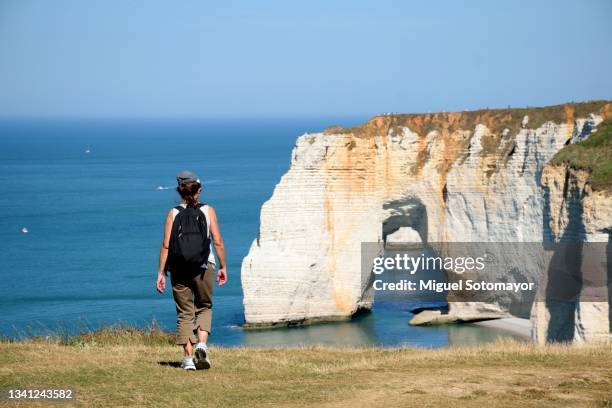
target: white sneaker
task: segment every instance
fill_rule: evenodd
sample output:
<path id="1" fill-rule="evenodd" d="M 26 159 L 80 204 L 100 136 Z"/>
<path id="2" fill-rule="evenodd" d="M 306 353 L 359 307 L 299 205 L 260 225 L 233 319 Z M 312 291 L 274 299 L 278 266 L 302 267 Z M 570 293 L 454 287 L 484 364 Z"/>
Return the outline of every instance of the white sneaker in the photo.
<path id="1" fill-rule="evenodd" d="M 185 370 L 196 370 L 196 367 L 194 363 L 194 358 L 192 357 L 184 357 L 181 367 L 182 368 Z"/>
<path id="2" fill-rule="evenodd" d="M 195 356 L 194 361 L 195 359 L 195 367 L 198 369 L 209 369 L 211 366 L 211 362 L 209 358 L 209 354 L 208 349 L 206 343 L 197 343 L 194 354 Z"/>

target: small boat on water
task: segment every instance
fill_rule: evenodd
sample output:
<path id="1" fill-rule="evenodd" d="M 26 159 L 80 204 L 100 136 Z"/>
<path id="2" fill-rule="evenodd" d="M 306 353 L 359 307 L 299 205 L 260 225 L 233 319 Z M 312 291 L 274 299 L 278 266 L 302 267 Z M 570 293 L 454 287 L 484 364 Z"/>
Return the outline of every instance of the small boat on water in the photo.
<path id="1" fill-rule="evenodd" d="M 21 230 L 22 233 L 25 234 L 29 232 L 27 228 L 25 227 L 24 226 Z"/>
<path id="2" fill-rule="evenodd" d="M 87 154 L 91 153 L 91 151 L 89 147 L 87 149 L 86 147 L 85 153 Z"/>

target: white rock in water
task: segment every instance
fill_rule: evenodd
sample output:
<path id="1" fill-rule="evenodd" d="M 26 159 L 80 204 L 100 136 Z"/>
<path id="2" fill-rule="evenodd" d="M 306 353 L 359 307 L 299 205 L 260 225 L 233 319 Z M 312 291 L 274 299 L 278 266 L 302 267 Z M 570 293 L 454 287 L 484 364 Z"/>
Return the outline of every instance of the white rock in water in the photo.
<path id="1" fill-rule="evenodd" d="M 386 239 L 386 243 L 421 243 L 422 241 L 420 236 L 417 231 L 410 227 L 402 227 L 393 233 L 388 235 Z"/>
<path id="2" fill-rule="evenodd" d="M 570 108 L 560 123 L 549 121 L 537 129 L 520 129 L 517 134 L 507 134 L 501 141 L 498 136 L 507 126 L 505 116 L 496 117 L 494 111 L 480 124 L 472 112 L 390 117 L 380 116 L 353 130 L 333 130 L 299 137 L 293 150 L 290 170 L 281 178 L 272 196 L 262 207 L 259 234 L 243 261 L 241 274 L 246 323 L 255 325 L 346 318 L 362 308 L 371 308 L 374 293 L 365 285 L 361 275 L 361 244 L 365 242 L 380 243 L 383 239 L 385 226 L 392 226 L 389 231 L 409 227 L 419 232 L 426 242 L 541 242 L 550 231 L 544 224 L 544 208 L 548 205 L 541 182 L 546 164 L 565 144 L 576 130 L 576 119 Z M 540 259 L 518 259 L 510 246 L 509 251 L 496 254 L 499 261 L 515 269 L 513 279 L 526 281 L 541 271 Z M 611 226 L 610 199 L 597 199 L 583 216 L 590 235 Z M 483 301 L 450 304 L 450 312 L 459 317 L 488 309 Z M 554 228 L 564 230 L 563 211 L 550 211 Z M 531 301 L 521 291 L 507 301 L 529 306 Z M 599 113 L 605 116 L 612 112 L 612 104 L 602 104 Z M 567 201 L 551 197 L 553 207 L 567 205 Z M 535 320 L 545 322 L 547 313 L 531 313 Z M 556 179 L 556 191 L 563 191 L 563 179 Z"/>
<path id="3" fill-rule="evenodd" d="M 425 310 L 418 313 L 408 322 L 414 326 L 443 324 L 457 322 L 470 322 L 488 319 L 497 319 L 509 317 L 509 313 L 500 309 L 497 305 L 485 304 L 478 302 L 462 302 L 458 307 L 452 308 L 447 314 L 443 314 L 440 310 Z"/>

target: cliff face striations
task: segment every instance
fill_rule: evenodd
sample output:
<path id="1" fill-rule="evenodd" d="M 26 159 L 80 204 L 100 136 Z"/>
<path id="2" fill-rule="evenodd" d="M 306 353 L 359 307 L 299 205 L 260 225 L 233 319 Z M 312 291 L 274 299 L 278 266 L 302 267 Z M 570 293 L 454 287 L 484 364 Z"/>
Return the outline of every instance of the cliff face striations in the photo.
<path id="1" fill-rule="evenodd" d="M 275 188 L 272 198 L 262 206 L 260 231 L 242 265 L 242 280 L 246 323 L 257 325 L 297 322 L 307 320 L 347 318 L 362 308 L 372 307 L 372 292 L 363 286 L 360 270 L 361 242 L 380 242 L 390 235 L 416 231 L 425 242 L 542 242 L 565 228 L 563 201 L 556 192 L 546 192 L 542 183 L 558 183 L 555 170 L 546 168 L 547 163 L 568 141 L 585 139 L 601 122 L 612 118 L 612 103 L 594 102 L 532 109 L 486 110 L 473 112 L 378 116 L 359 127 L 349 129 L 331 128 L 322 133 L 306 134 L 298 138 L 292 154 L 291 167 Z M 602 192 L 589 195 L 590 207 L 582 213 L 592 239 L 608 239 L 603 230 L 612 224 L 609 214 L 611 200 Z"/>

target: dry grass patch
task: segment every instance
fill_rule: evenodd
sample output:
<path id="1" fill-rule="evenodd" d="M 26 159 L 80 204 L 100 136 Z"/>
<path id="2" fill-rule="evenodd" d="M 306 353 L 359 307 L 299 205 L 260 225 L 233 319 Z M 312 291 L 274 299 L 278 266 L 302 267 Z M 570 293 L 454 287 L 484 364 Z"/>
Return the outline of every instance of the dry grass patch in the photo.
<path id="1" fill-rule="evenodd" d="M 186 372 L 175 367 L 181 359 L 176 347 L 158 342 L 151 344 L 124 344 L 125 336 L 119 336 L 116 345 L 108 335 L 103 343 L 92 335 L 87 342 L 70 343 L 37 341 L 0 343 L 0 388 L 15 387 L 71 387 L 76 389 L 77 400 L 84 406 L 183 406 L 187 405 L 232 407 L 237 406 L 358 406 L 492 406 L 606 406 L 612 397 L 612 348 L 608 345 L 573 347 L 559 345 L 542 347 L 511 341 L 504 341 L 479 347 L 467 347 L 430 350 L 423 349 L 337 348 L 318 347 L 262 349 L 244 348 L 212 348 L 213 368 L 208 371 Z M 52 406 L 47 401 L 39 406 Z"/>

